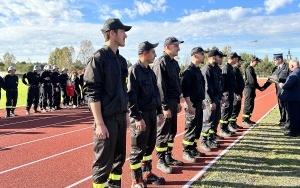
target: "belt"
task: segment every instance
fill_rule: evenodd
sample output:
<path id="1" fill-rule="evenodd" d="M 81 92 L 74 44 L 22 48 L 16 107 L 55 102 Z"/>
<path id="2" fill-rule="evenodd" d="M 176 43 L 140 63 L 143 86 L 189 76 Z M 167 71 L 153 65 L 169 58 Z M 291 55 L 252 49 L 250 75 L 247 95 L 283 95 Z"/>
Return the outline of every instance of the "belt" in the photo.
<path id="1" fill-rule="evenodd" d="M 6 91 L 17 91 L 19 89 L 6 89 Z"/>

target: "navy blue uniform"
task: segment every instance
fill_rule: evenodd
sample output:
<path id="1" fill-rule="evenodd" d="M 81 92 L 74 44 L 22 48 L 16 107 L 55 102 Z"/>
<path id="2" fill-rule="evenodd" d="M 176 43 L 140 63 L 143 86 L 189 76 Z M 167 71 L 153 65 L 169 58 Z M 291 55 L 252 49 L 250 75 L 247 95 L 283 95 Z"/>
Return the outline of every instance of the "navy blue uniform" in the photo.
<path id="1" fill-rule="evenodd" d="M 52 84 L 51 75 L 52 73 L 49 71 L 44 71 L 41 75 L 41 81 L 42 85 L 41 92 L 42 90 L 42 95 L 41 100 L 42 98 L 41 104 L 41 106 L 45 111 L 47 106 L 51 109 L 53 104 L 53 88 Z M 48 80 L 44 79 L 47 78 L 48 78 Z"/>
<path id="2" fill-rule="evenodd" d="M 6 103 L 7 117 L 9 117 L 12 115 L 14 115 L 14 111 L 16 107 L 18 96 L 18 80 L 19 80 L 17 76 L 15 75 L 7 74 L 4 78 L 4 88 L 6 91 Z"/>
<path id="3" fill-rule="evenodd" d="M 27 95 L 27 100 L 26 111 L 29 111 L 33 103 L 34 105 L 34 110 L 37 111 L 38 103 L 39 103 L 40 93 L 39 89 L 41 80 L 40 74 L 34 71 L 35 72 L 29 72 L 23 75 L 22 78 L 22 82 L 26 85 L 28 85 L 29 83 Z M 27 82 L 26 80 L 27 78 Z"/>

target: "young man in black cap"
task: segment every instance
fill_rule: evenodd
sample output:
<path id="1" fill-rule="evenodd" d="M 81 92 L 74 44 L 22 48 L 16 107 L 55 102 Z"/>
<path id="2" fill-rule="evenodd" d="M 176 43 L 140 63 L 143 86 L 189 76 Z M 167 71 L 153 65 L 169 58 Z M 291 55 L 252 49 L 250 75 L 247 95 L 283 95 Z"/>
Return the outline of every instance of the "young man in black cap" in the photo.
<path id="1" fill-rule="evenodd" d="M 145 183 L 164 184 L 165 182 L 164 178 L 161 178 L 152 173 L 152 153 L 155 147 L 157 128 L 156 126 L 160 126 L 163 121 L 163 117 L 160 97 L 154 72 L 149 66 L 154 60 L 156 56 L 155 50 L 154 48 L 158 46 L 158 43 L 152 44 L 147 41 L 139 44 L 138 55 L 139 55 L 139 59 L 137 63 L 130 67 L 128 77 L 128 85 L 127 83 L 129 102 L 129 113 L 131 120 L 131 148 L 129 160 L 130 162 L 130 168 L 132 171 L 132 186 L 137 188 L 145 186 Z"/>
<path id="2" fill-rule="evenodd" d="M 105 40 L 105 44 L 102 48 L 95 52 L 88 62 L 84 76 L 85 83 L 84 88 L 88 97 L 89 105 L 94 118 L 94 154 L 95 158 L 92 171 L 93 181 L 93 188 L 103 188 L 108 180 L 108 187 L 121 187 L 121 183 L 122 167 L 125 161 L 126 147 L 126 125 L 129 124 L 129 119 L 127 111 L 127 105 L 128 99 L 127 95 L 126 78 L 128 74 L 126 59 L 119 54 L 119 46 L 124 47 L 127 36 L 125 32 L 130 30 L 131 26 L 123 25 L 119 19 L 108 19 L 104 24 L 102 30 Z"/>
<path id="3" fill-rule="evenodd" d="M 278 98 L 278 104 L 280 112 L 280 116 L 279 125 L 283 126 L 286 128 L 290 127 L 289 126 L 289 119 L 286 106 L 284 101 L 279 98 L 281 97 L 279 97 L 282 91 L 282 89 L 279 85 L 279 83 L 285 83 L 286 80 L 290 73 L 288 63 L 284 62 L 282 54 L 274 54 L 274 59 L 273 59 L 275 66 L 272 71 L 272 74 L 273 79 L 269 79 L 268 80 L 264 85 L 263 88 L 265 89 L 269 87 L 272 83 L 273 81 L 275 84 L 276 92 L 276 94 Z M 275 83 L 274 80 L 272 80 L 275 79 Z"/>
<path id="4" fill-rule="evenodd" d="M 233 105 L 233 109 L 232 114 L 229 120 L 229 125 L 235 129 L 241 128 L 243 127 L 238 126 L 236 122 L 241 109 L 241 103 L 243 95 L 243 91 L 245 87 L 245 83 L 243 77 L 243 76 L 240 70 L 241 65 L 244 60 L 239 55 L 239 59 L 237 63 L 233 66 L 233 70 L 235 74 L 237 86 L 237 95 L 236 93 L 234 98 Z M 239 98 L 237 97 L 239 94 L 240 98 L 240 100 L 238 100 Z"/>
<path id="5" fill-rule="evenodd" d="M 260 59 L 256 57 L 252 57 L 250 64 L 246 69 L 245 72 L 245 84 L 244 95 L 245 97 L 244 102 L 243 119 L 242 124 L 246 126 L 252 126 L 256 123 L 250 120 L 252 113 L 254 109 L 254 103 L 256 95 L 256 89 L 262 91 L 265 89 L 259 85 L 257 81 L 257 76 L 254 69 L 261 60 Z"/>
<path id="6" fill-rule="evenodd" d="M 157 168 L 166 173 L 172 173 L 172 169 L 169 165 L 183 166 L 183 162 L 173 159 L 172 154 L 173 144 L 177 131 L 177 113 L 181 111 L 180 98 L 181 93 L 179 76 L 180 70 L 179 64 L 173 57 L 177 56 L 180 49 L 178 45 L 184 42 L 174 37 L 169 37 L 165 39 L 164 48 L 164 54 L 154 62 L 153 70 L 156 75 L 159 90 L 163 108 L 163 112 L 165 119 L 162 125 L 158 128 L 157 133 L 156 148 L 158 160 Z"/>
<path id="7" fill-rule="evenodd" d="M 203 125 L 201 134 L 202 138 L 201 143 L 201 148 L 206 151 L 211 151 L 210 147 L 209 138 L 215 136 L 214 126 L 215 122 L 216 114 L 216 103 L 221 100 L 220 99 L 221 90 L 220 85 L 220 81 L 218 75 L 217 69 L 215 67 L 218 63 L 221 55 L 217 49 L 213 49 L 215 50 L 210 50 L 208 53 L 208 63 L 201 68 L 202 74 L 204 78 L 205 82 L 205 101 L 204 99 L 205 108 L 203 111 Z"/>
<path id="8" fill-rule="evenodd" d="M 233 67 L 238 61 L 238 55 L 235 51 L 229 55 L 228 61 L 222 68 L 223 88 L 222 94 L 224 99 L 223 103 L 221 107 L 221 111 L 220 128 L 221 128 L 220 135 L 224 137 L 228 137 L 232 136 L 232 132 L 234 132 L 237 130 L 230 126 L 229 125 L 229 120 L 232 114 L 234 97 L 237 97 L 239 101 L 242 98 L 238 95 L 234 95 L 237 94 L 237 87 L 235 74 L 233 68 Z"/>
<path id="9" fill-rule="evenodd" d="M 197 149 L 197 143 L 200 136 L 200 133 L 202 129 L 203 113 L 203 109 L 205 106 L 203 101 L 205 98 L 204 78 L 203 77 L 199 65 L 204 63 L 204 53 L 208 53 L 200 47 L 196 47 L 192 49 L 191 54 L 192 61 L 188 68 L 183 72 L 182 87 L 182 93 L 185 100 L 185 131 L 183 141 L 183 146 L 184 150 L 183 155 L 183 159 L 189 162 L 196 162 L 195 156 L 203 156 Z"/>

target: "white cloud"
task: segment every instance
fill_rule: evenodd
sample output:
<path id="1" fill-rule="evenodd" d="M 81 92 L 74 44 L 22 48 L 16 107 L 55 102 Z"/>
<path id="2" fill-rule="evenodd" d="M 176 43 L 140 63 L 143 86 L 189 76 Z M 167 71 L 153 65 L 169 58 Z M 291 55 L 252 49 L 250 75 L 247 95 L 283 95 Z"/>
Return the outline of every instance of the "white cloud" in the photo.
<path id="1" fill-rule="evenodd" d="M 292 0 L 265 0 L 264 5 L 265 5 L 265 9 L 267 14 L 270 14 L 274 12 L 278 9 L 285 6 L 286 4 L 291 3 L 294 1 Z"/>

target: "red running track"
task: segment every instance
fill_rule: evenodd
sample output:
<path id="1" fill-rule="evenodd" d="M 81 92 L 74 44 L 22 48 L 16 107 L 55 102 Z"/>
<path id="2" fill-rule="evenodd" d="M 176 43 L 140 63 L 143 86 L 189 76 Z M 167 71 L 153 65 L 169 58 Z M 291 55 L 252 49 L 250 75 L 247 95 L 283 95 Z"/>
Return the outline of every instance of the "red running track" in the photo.
<path id="1" fill-rule="evenodd" d="M 21 116 L 5 119 L 0 119 L 0 177 L 1 187 L 9 188 L 22 187 L 38 188 L 57 187 L 78 187 L 83 188 L 92 187 L 91 172 L 91 167 L 93 159 L 93 152 L 92 137 L 93 133 L 92 122 L 92 116 L 86 108 L 66 109 L 59 111 L 37 114 L 33 114 L 29 116 L 25 116 L 25 108 L 18 108 L 15 113 Z M 156 158 L 153 153 L 153 172 L 165 178 L 168 184 L 159 187 L 181 187 L 201 176 L 195 176 L 208 164 L 219 155 L 222 151 L 248 129 L 242 129 L 237 132 L 236 136 L 220 141 L 222 144 L 222 149 L 214 149 L 208 153 L 206 157 L 198 158 L 196 164 L 187 163 L 182 167 L 174 167 L 174 174 L 164 174 L 156 169 Z M 276 105 L 277 99 L 275 95 L 274 87 L 270 87 L 263 92 L 257 91 L 257 95 L 255 103 L 255 107 L 252 119 L 257 121 Z M 178 133 L 175 140 L 173 156 L 174 154 L 174 158 L 182 160 L 182 143 L 184 127 L 184 112 L 178 113 Z M 123 170 L 122 187 L 126 188 L 130 187 L 131 181 L 128 161 L 126 161 Z M 129 154 L 130 144 L 129 133 L 127 130 L 127 158 Z M 0 115 L 2 118 L 5 114 L 5 110 L 0 110 Z M 150 184 L 149 187 L 158 187 Z M 241 124 L 241 118 L 237 121 Z M 265 82 L 262 79 L 261 84 Z"/>

